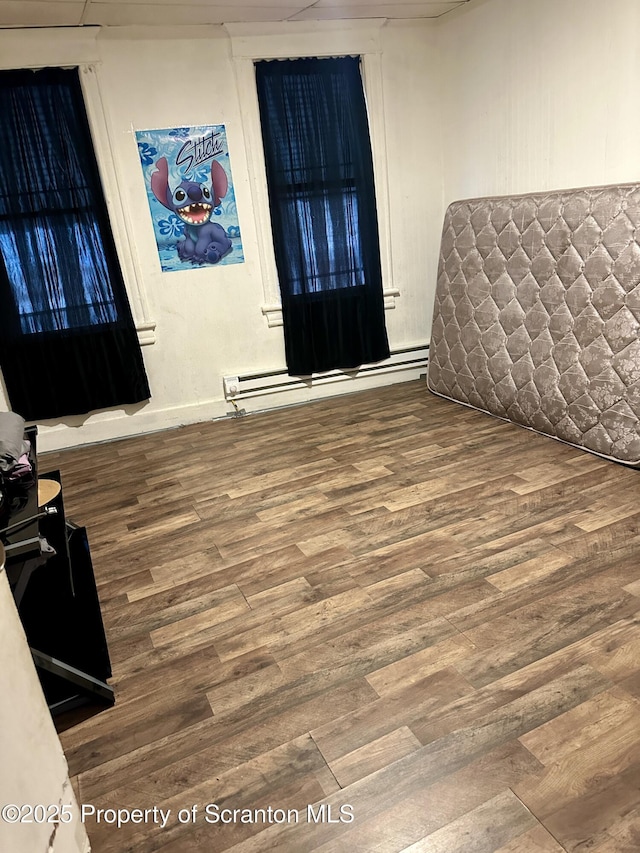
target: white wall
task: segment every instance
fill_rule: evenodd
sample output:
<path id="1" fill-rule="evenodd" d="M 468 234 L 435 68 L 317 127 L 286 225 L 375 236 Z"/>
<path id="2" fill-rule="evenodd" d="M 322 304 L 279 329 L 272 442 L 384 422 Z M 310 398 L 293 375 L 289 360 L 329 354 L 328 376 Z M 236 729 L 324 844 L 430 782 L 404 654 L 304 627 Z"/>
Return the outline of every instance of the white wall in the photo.
<path id="1" fill-rule="evenodd" d="M 247 101 L 236 57 L 290 44 L 291 54 L 357 52 L 359 43 L 372 43 L 379 76 L 369 109 L 386 168 L 383 240 L 389 250 L 385 286 L 400 291 L 386 317 L 392 350 L 422 345 L 429 337 L 443 207 L 458 198 L 640 180 L 640 113 L 637 95 L 640 78 L 640 4 L 635 0 L 608 0 L 605 11 L 600 0 L 475 0 L 435 22 L 354 22 L 171 29 L 99 28 L 0 32 L 0 66 L 93 63 L 94 73 L 87 75 L 91 118 L 104 114 L 105 124 L 95 130 L 130 295 L 138 320 L 155 322 L 155 344 L 142 347 L 153 394 L 150 404 L 70 419 L 41 427 L 40 445 L 43 450 L 223 416 L 231 409 L 223 397 L 222 376 L 285 369 L 282 327 L 269 328 L 262 310 L 272 294 L 272 259 L 259 248 L 269 221 L 264 176 L 253 167 L 255 143 L 247 128 Z M 161 274 L 133 130 L 220 122 L 226 125 L 246 263 Z M 320 385 L 301 395 L 260 400 L 259 405 L 278 405 L 344 390 Z M 395 381 L 405 375 L 388 375 L 378 381 Z M 0 388 L 0 408 L 8 407 Z"/>
<path id="2" fill-rule="evenodd" d="M 246 136 L 246 103 L 240 98 L 233 49 L 236 43 L 289 43 L 291 54 L 346 52 L 345 46 L 373 39 L 380 86 L 369 108 L 386 152 L 386 226 L 383 237 L 391 248 L 386 285 L 398 289 L 393 310 L 385 311 L 391 350 L 426 344 L 429 336 L 432 299 L 429 281 L 434 279 L 442 208 L 436 47 L 434 22 L 382 25 L 365 22 L 260 26 L 237 37 L 220 26 L 178 30 L 113 28 L 89 31 L 0 32 L 1 65 L 74 64 L 79 56 L 94 65 L 88 79 L 89 109 L 116 227 L 116 238 L 124 260 L 124 270 L 135 313 L 143 299 L 143 319 L 155 321 L 155 344 L 142 347 L 153 397 L 149 404 L 41 425 L 39 447 L 43 450 L 172 426 L 180 423 L 223 416 L 232 408 L 223 399 L 222 376 L 285 369 L 282 327 L 269 328 L 262 310 L 269 271 L 259 250 L 258 236 L 269 216 L 264 193 L 264 175 L 252 174 Z M 134 130 L 225 123 L 246 263 L 166 273 L 160 271 Z M 305 399 L 329 392 L 320 388 L 302 395 Z"/>
<path id="3" fill-rule="evenodd" d="M 454 199 L 634 181 L 640 180 L 640 4 L 635 0 L 476 0 L 468 6 L 441 19 L 439 35 L 443 81 L 443 134 L 445 203 Z"/>
<path id="4" fill-rule="evenodd" d="M 402 346 L 430 338 L 437 266 L 443 215 L 443 158 L 441 138 L 441 96 L 439 58 L 436 38 L 438 30 L 415 21 L 404 21 L 385 28 L 384 77 L 385 89 L 384 106 L 387 123 L 387 149 L 390 191 L 390 225 L 394 282 L 401 292 L 396 311 L 387 312 L 387 324 L 393 345 Z"/>
<path id="5" fill-rule="evenodd" d="M 26 822 L 12 823 L 0 819 L 0 850 L 15 853 L 89 853 L 89 843 L 84 826 L 79 820 L 78 809 L 69 778 L 67 764 L 41 689 L 5 573 L 0 570 L 0 734 L 2 741 L 2 760 L 0 764 L 0 805 L 34 806 L 41 805 L 55 807 L 61 811 L 48 810 L 46 817 L 63 816 L 59 825 L 42 821 L 43 813 L 21 810 Z M 68 823 L 67 814 L 73 818 Z"/>

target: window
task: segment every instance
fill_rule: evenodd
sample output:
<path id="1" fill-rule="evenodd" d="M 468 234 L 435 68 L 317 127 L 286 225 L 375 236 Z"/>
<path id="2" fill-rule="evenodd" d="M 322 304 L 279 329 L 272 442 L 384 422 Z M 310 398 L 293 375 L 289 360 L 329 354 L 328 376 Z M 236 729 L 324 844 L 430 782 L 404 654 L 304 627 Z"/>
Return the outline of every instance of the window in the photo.
<path id="1" fill-rule="evenodd" d="M 45 69 L 41 71 L 14 71 L 0 73 L 0 361 L 12 408 L 31 420 L 85 413 L 95 409 L 141 401 L 149 396 L 145 372 L 110 228 L 90 136 L 77 69 Z"/>
<path id="2" fill-rule="evenodd" d="M 20 227 L 13 227 L 11 216 L 0 216 L 0 251 L 4 260 L 6 273 L 10 281 L 22 332 L 26 334 L 67 329 L 115 321 L 117 315 L 113 294 L 107 274 L 104 256 L 101 251 L 95 257 L 85 244 L 86 235 L 99 246 L 99 232 L 95 216 L 88 207 L 60 208 L 53 213 L 45 209 L 37 212 L 26 213 Z M 39 267 L 42 258 L 48 259 L 39 280 L 31 277 L 31 272 Z M 69 256 L 60 245 L 60 238 L 75 248 L 75 254 Z M 72 268 L 64 271 L 65 255 Z M 73 281 L 73 288 L 65 288 L 64 284 Z M 82 192 L 87 188 L 75 188 Z"/>
<path id="3" fill-rule="evenodd" d="M 335 368 L 349 369 L 390 356 L 385 327 L 373 169 L 367 116 L 358 58 L 346 57 L 334 59 L 302 59 L 256 63 L 256 74 L 273 235 L 282 302 L 287 362 L 291 375 L 306 375 Z"/>

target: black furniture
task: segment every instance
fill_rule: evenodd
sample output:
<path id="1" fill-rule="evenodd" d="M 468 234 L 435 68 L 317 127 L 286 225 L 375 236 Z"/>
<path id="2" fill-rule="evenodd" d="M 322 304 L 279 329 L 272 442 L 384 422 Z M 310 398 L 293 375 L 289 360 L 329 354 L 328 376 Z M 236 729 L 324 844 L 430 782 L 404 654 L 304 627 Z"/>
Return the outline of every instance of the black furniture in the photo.
<path id="1" fill-rule="evenodd" d="M 6 570 L 16 603 L 49 708 L 54 715 L 88 702 L 110 705 L 114 704 L 114 691 L 106 682 L 111 676 L 111 668 L 86 531 L 65 518 L 62 490 L 43 507 L 38 507 L 36 428 L 30 428 L 25 435 L 31 443 L 30 459 L 34 476 L 22 483 L 5 484 L 5 510 L 0 520 L 0 530 L 10 528 L 0 535 L 6 554 Z M 41 475 L 60 482 L 59 471 Z"/>

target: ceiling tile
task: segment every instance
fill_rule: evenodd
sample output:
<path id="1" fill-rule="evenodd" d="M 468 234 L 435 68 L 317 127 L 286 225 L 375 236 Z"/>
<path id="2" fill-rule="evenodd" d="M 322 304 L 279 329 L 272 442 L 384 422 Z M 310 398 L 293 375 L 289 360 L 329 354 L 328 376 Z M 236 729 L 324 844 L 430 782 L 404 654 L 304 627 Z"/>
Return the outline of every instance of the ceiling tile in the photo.
<path id="1" fill-rule="evenodd" d="M 375 2 L 356 0 L 350 0 L 339 2 L 332 0 L 320 0 L 315 6 L 304 10 L 290 18 L 290 20 L 309 20 L 354 19 L 382 17 L 392 19 L 404 19 L 437 17 L 463 4 L 459 2 L 437 2 L 405 3 Z"/>
<path id="2" fill-rule="evenodd" d="M 448 5 L 453 6 L 467 2 L 467 0 L 317 0 L 311 5 L 305 4 L 307 10 L 310 11 L 326 7 L 368 7 L 375 8 L 384 6 L 391 10 L 395 10 L 406 7 L 412 7 L 416 15 L 422 14 L 431 7 Z"/>
<path id="3" fill-rule="evenodd" d="M 144 26 L 194 26 L 229 23 L 331 20 L 374 18 L 402 19 L 411 18 L 437 17 L 470 0 L 407 0 L 318 0 L 314 3 L 303 0 L 136 0 L 17 0 L 0 0 L 0 28 L 94 25 L 113 26 L 139 25 Z"/>
<path id="4" fill-rule="evenodd" d="M 202 25 L 238 22 L 259 22 L 287 20 L 301 4 L 292 7 L 254 6 L 199 4 L 186 4 L 180 5 L 161 3 L 117 3 L 100 1 L 89 4 L 83 23 L 110 26 L 141 25 Z"/>
<path id="5" fill-rule="evenodd" d="M 224 10 L 225 14 L 229 15 L 233 9 L 243 8 L 251 13 L 263 15 L 265 10 L 270 14 L 280 16 L 281 9 L 284 14 L 289 14 L 291 9 L 301 10 L 309 6 L 311 1 L 307 2 L 303 0 L 141 0 L 137 3 L 133 3 L 129 0 L 89 0 L 86 6 L 126 6 L 137 5 L 150 7 L 159 6 L 173 6 L 180 9 L 184 12 L 191 7 L 205 7 L 216 10 Z M 58 2 L 58 0 L 49 0 L 49 2 Z"/>

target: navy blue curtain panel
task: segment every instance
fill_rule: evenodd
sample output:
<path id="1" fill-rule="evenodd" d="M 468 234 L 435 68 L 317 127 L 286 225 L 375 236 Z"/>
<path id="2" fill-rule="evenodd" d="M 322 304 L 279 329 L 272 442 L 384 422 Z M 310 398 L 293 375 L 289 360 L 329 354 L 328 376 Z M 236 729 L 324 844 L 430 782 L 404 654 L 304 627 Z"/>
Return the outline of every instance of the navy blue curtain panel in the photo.
<path id="1" fill-rule="evenodd" d="M 109 223 L 77 69 L 52 69 L 0 72 L 0 365 L 12 409 L 30 421 L 84 414 L 93 410 L 141 402 L 151 395 Z"/>
<path id="2" fill-rule="evenodd" d="M 373 167 L 367 114 L 358 58 L 346 57 L 327 59 L 306 58 L 293 60 L 256 62 L 256 75 L 276 262 L 281 293 L 288 372 L 292 375 L 306 375 L 338 368 L 351 369 L 390 356 L 385 325 Z"/>

